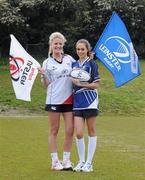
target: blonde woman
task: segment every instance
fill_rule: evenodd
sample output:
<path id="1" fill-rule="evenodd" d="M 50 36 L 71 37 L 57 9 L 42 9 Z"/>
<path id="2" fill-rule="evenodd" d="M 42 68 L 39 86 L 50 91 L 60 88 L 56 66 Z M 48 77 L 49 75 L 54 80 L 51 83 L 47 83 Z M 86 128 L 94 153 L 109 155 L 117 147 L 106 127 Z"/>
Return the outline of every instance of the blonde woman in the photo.
<path id="1" fill-rule="evenodd" d="M 97 141 L 96 130 L 96 117 L 98 114 L 98 93 L 96 89 L 99 87 L 100 78 L 98 72 L 98 65 L 97 65 L 95 60 L 92 59 L 91 48 L 91 47 L 88 41 L 84 39 L 80 39 L 76 44 L 76 51 L 79 58 L 79 60 L 73 63 L 73 69 L 78 68 L 80 68 L 90 73 L 90 77 L 91 77 L 89 81 L 85 83 L 84 82 L 82 83 L 77 79 L 72 78 L 72 82 L 74 83 L 74 92 L 75 90 L 74 97 L 73 109 L 74 113 L 74 124 L 76 132 L 76 141 L 79 158 L 79 162 L 75 168 L 74 167 L 74 171 L 78 172 L 80 171 L 89 172 L 93 171 L 93 168 L 92 163 L 94 155 L 96 148 Z M 85 149 L 84 132 L 85 120 L 87 125 L 88 133 L 88 146 L 87 159 L 85 159 Z"/>
<path id="2" fill-rule="evenodd" d="M 40 69 L 41 77 L 43 83 L 46 88 L 47 86 L 47 90 L 46 103 L 45 110 L 48 111 L 48 116 L 50 127 L 49 143 L 50 147 L 51 157 L 52 161 L 52 165 L 51 169 L 54 170 L 72 170 L 72 164 L 70 160 L 70 154 L 73 138 L 74 125 L 73 125 L 72 102 L 72 82 L 70 79 L 69 75 L 72 69 L 72 64 L 75 60 L 69 55 L 64 54 L 63 49 L 63 47 L 66 41 L 65 37 L 60 33 L 59 32 L 55 32 L 50 35 L 49 40 L 49 53 L 48 51 L 49 56 L 48 57 L 43 63 L 42 69 Z M 64 144 L 63 149 L 64 149 L 63 156 L 63 162 L 61 163 L 58 157 L 58 152 L 57 141 L 58 131 L 59 131 L 61 115 L 62 115 L 64 120 L 65 136 Z"/>

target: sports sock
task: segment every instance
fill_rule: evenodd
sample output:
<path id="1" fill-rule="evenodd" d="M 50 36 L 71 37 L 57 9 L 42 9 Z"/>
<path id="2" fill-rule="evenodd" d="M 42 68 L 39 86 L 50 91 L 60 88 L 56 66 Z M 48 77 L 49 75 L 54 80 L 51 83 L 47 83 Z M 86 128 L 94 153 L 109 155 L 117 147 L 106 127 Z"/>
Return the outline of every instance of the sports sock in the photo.
<path id="1" fill-rule="evenodd" d="M 63 161 L 66 161 L 70 159 L 70 152 L 63 152 Z"/>
<path id="2" fill-rule="evenodd" d="M 96 149 L 97 141 L 97 136 L 92 137 L 88 136 L 88 147 L 87 160 L 88 163 L 92 163 L 93 157 Z"/>
<path id="3" fill-rule="evenodd" d="M 76 137 L 76 143 L 79 157 L 80 161 L 81 162 L 85 162 L 85 145 L 84 138 L 78 139 Z"/>
<path id="4" fill-rule="evenodd" d="M 52 162 L 53 162 L 57 160 L 58 160 L 58 153 L 57 152 L 53 152 L 52 154 L 51 152 L 51 156 Z"/>

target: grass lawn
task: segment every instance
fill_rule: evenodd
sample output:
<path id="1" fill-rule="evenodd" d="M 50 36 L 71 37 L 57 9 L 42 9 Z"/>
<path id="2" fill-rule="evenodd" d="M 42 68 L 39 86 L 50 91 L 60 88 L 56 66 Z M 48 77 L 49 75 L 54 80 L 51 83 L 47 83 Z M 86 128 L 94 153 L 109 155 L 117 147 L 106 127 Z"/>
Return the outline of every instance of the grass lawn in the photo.
<path id="1" fill-rule="evenodd" d="M 53 172 L 50 170 L 51 162 L 50 156 L 48 152 L 48 143 L 49 125 L 46 116 L 23 116 L 24 113 L 26 115 L 32 114 L 47 115 L 44 113 L 45 95 L 46 91 L 42 86 L 40 82 L 40 76 L 38 75 L 33 87 L 31 95 L 33 101 L 29 102 L 26 102 L 16 99 L 14 94 L 7 64 L 5 65 L 0 65 L 0 115 L 9 115 L 7 116 L 0 116 L 0 180 L 80 180 L 145 180 L 145 100 L 145 61 L 141 61 L 141 75 L 123 86 L 119 88 L 115 88 L 112 75 L 102 64 L 98 62 L 101 79 L 101 85 L 99 89 L 100 109 L 100 115 L 97 122 L 97 130 L 98 140 L 97 149 L 94 160 L 94 172 L 90 173 L 58 172 Z M 59 150 L 59 157 L 62 159 L 64 132 L 64 125 L 62 120 L 58 138 Z M 75 142 L 74 140 L 72 148 L 72 154 L 71 158 L 72 162 L 76 164 L 78 160 Z M 86 139 L 87 141 L 87 134 L 85 131 Z"/>
<path id="2" fill-rule="evenodd" d="M 136 116 L 106 116 L 102 115 L 98 117 L 97 126 L 98 142 L 94 160 L 94 171 L 90 173 L 86 173 L 80 172 L 81 173 L 69 172 L 52 172 L 50 169 L 51 162 L 49 153 L 48 152 L 48 135 L 49 131 L 47 117 L 0 117 L 0 180 L 68 180 L 66 179 L 73 180 L 143 180 L 145 179 L 145 116 L 134 117 Z M 62 120 L 58 138 L 59 150 L 59 156 L 61 160 L 62 158 L 64 131 L 63 128 L 64 125 Z M 75 140 L 73 143 L 71 160 L 74 164 L 78 161 L 75 143 Z M 87 140 L 87 133 L 85 132 L 86 138 Z"/>
<path id="3" fill-rule="evenodd" d="M 145 115 L 145 61 L 140 61 L 141 67 L 141 76 L 138 77 L 123 86 L 119 88 L 116 88 L 114 84 L 114 80 L 111 73 L 99 62 L 98 61 L 99 67 L 99 71 L 101 78 L 101 84 L 99 89 L 99 93 L 100 107 L 101 114 L 115 114 L 122 115 L 131 114 L 129 115 L 140 114 Z M 38 75 L 36 80 L 32 89 L 31 98 L 32 96 L 32 100 L 31 102 L 27 102 L 19 100 L 18 101 L 15 97 L 14 92 L 11 81 L 8 68 L 8 65 L 2 66 L 0 66 L 0 113 L 4 113 L 11 109 L 21 111 L 27 110 L 28 111 L 33 112 L 41 114 L 44 114 L 44 108 L 46 92 L 46 89 L 43 88 L 41 83 L 40 80 L 40 75 Z"/>

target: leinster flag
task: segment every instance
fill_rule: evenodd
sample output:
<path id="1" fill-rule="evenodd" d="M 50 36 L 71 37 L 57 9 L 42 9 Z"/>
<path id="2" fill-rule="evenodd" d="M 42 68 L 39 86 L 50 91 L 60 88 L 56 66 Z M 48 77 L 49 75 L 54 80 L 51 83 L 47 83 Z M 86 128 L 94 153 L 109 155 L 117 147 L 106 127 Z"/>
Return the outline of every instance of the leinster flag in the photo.
<path id="1" fill-rule="evenodd" d="M 96 55 L 99 59 L 109 70 L 113 75 L 114 77 L 116 86 L 119 87 L 131 80 L 140 75 L 140 67 L 138 61 L 138 57 L 135 51 L 129 35 L 125 25 L 116 12 L 113 12 L 112 16 L 109 21 L 99 40 L 96 45 L 93 51 L 97 54 Z"/>
<path id="2" fill-rule="evenodd" d="M 9 64 L 10 72 L 12 83 L 17 100 L 18 99 L 20 99 L 26 101 L 31 101 L 31 99 L 30 95 L 32 87 L 38 72 L 38 67 L 39 69 L 40 65 L 33 57 L 29 55 L 17 40 L 13 35 L 10 35 L 11 39 L 10 48 L 10 53 Z"/>

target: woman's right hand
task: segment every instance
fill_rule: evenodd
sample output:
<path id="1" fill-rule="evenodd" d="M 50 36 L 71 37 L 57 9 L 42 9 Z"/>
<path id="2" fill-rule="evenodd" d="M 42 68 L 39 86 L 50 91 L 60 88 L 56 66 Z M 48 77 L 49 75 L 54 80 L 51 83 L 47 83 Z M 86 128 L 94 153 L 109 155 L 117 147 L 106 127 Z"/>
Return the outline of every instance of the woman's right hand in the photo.
<path id="1" fill-rule="evenodd" d="M 38 68 L 38 72 L 42 75 L 45 75 L 45 70 L 42 68 Z"/>
<path id="2" fill-rule="evenodd" d="M 45 74 L 45 70 L 42 68 L 38 68 L 38 71 L 41 75 L 41 82 L 43 83 L 44 87 L 46 87 L 47 89 L 47 87 L 49 83 L 49 82 Z"/>

